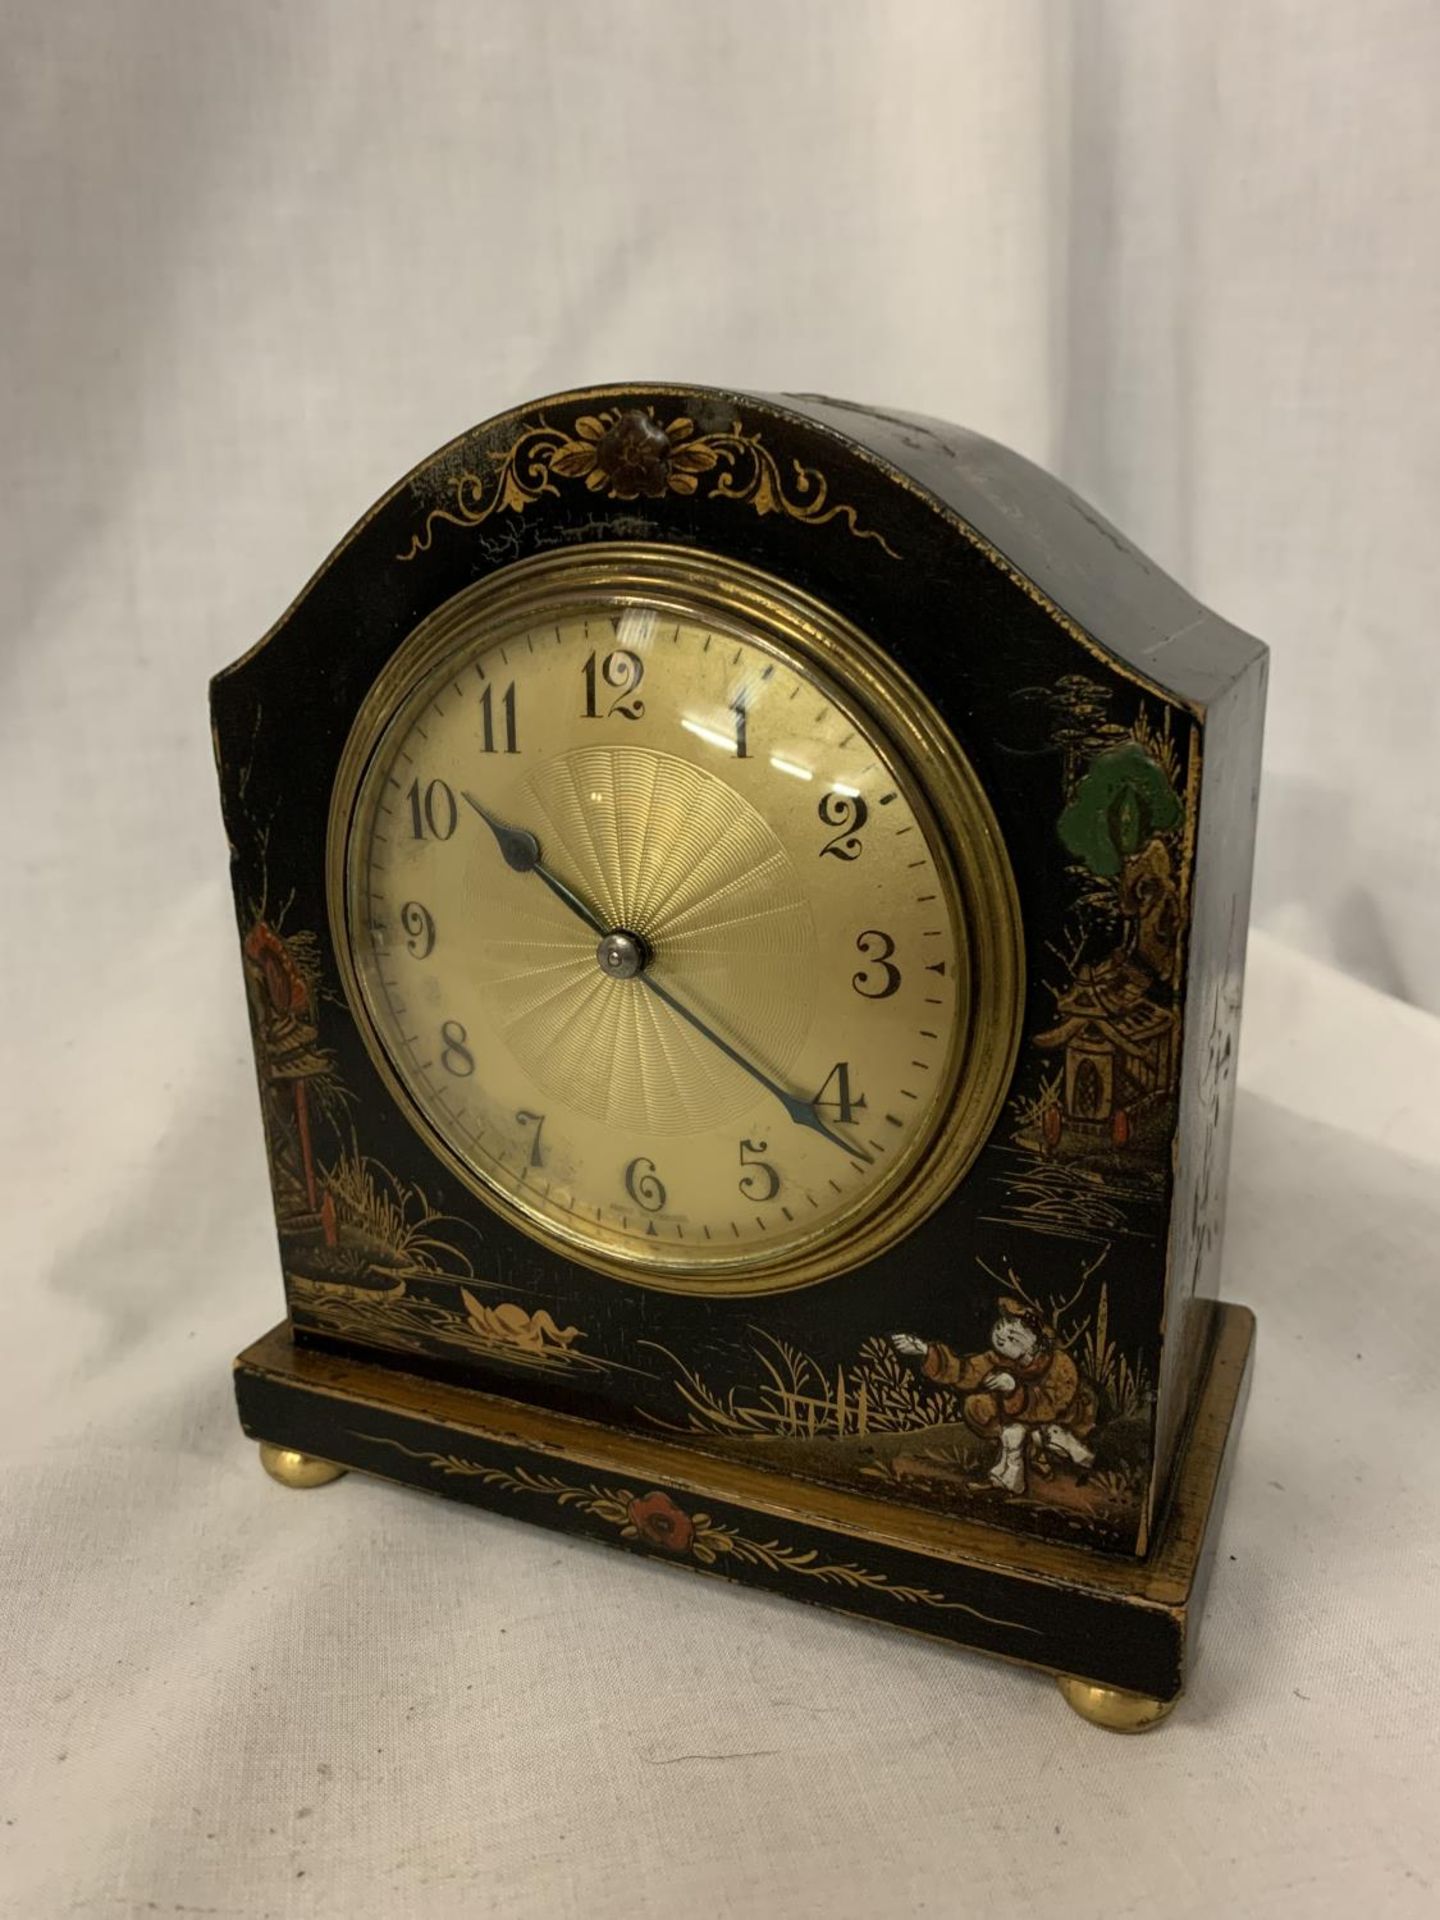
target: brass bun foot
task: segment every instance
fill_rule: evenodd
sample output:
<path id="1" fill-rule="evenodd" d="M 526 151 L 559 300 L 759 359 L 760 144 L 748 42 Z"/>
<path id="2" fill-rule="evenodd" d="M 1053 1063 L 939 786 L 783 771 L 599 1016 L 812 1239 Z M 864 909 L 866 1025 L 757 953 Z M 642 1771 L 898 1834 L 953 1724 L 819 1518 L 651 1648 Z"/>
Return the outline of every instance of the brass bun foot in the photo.
<path id="1" fill-rule="evenodd" d="M 325 1485 L 343 1476 L 348 1469 L 295 1450 L 261 1442 L 259 1449 L 261 1463 L 267 1473 L 280 1484 L 293 1489 L 308 1489 Z"/>
<path id="2" fill-rule="evenodd" d="M 1121 1690 L 1098 1685 L 1067 1675 L 1057 1675 L 1057 1684 L 1064 1699 L 1075 1712 L 1090 1723 L 1114 1732 L 1132 1734 L 1148 1731 L 1168 1717 L 1178 1703 L 1177 1699 L 1161 1700 Z"/>

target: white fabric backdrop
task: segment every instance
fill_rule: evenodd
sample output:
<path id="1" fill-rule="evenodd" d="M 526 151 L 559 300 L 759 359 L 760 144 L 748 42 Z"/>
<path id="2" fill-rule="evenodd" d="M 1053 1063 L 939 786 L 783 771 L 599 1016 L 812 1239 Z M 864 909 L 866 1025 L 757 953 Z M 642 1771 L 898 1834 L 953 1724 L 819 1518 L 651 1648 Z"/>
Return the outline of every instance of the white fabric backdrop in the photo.
<path id="1" fill-rule="evenodd" d="M 1440 1303 L 1440 843 L 1437 462 L 1440 12 L 1420 0 L 1169 4 L 455 4 L 16 0 L 0 5 L 0 733 L 4 1274 L 0 1909 L 9 1914 L 434 1915 L 1020 1913 L 1048 1900 L 1071 1914 L 1432 1914 L 1436 1905 Z M 204 708 L 205 678 L 262 632 L 350 521 L 430 447 L 502 405 L 588 379 L 666 376 L 825 391 L 958 418 L 1057 468 L 1202 596 L 1276 648 L 1228 1286 L 1262 1310 L 1261 1362 L 1196 1692 L 1165 1732 L 1129 1746 L 1086 1730 L 1026 1676 L 354 1481 L 302 1498 L 263 1482 L 228 1410 L 228 1357 L 280 1311 Z"/>

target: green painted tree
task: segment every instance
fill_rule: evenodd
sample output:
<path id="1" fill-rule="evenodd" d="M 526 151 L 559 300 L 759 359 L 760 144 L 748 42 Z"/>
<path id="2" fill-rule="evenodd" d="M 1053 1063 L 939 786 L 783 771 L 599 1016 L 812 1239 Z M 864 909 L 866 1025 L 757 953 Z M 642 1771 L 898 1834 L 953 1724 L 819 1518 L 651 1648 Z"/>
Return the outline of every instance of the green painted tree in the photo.
<path id="1" fill-rule="evenodd" d="M 1058 829 L 1062 843 L 1096 875 L 1103 878 L 1118 877 L 1127 862 L 1155 836 L 1177 827 L 1183 818 L 1183 805 L 1163 768 L 1133 740 L 1097 755 L 1080 781 L 1072 801 L 1061 816 Z"/>

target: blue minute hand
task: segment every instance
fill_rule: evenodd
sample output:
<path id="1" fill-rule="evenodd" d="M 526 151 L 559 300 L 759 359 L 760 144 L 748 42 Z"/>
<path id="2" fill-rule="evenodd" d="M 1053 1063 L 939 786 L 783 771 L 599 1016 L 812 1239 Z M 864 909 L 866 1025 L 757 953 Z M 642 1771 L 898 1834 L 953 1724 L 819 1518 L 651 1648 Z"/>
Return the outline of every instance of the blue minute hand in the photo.
<path id="1" fill-rule="evenodd" d="M 794 1123 L 814 1131 L 841 1148 L 848 1155 L 867 1163 L 873 1157 L 826 1125 L 811 1105 L 788 1091 L 747 1058 L 645 970 L 634 976 L 653 994 L 773 1096 Z M 576 892 L 545 866 L 536 835 L 503 823 L 467 791 L 462 793 L 464 800 L 489 827 L 508 867 L 519 873 L 532 872 L 588 927 L 603 939 L 612 931 Z"/>
<path id="2" fill-rule="evenodd" d="M 817 1132 L 853 1157 L 868 1163 L 872 1156 L 830 1129 L 819 1117 L 812 1106 L 786 1090 L 745 1057 L 647 973 L 642 972 L 639 977 L 652 993 L 774 1096 L 793 1122 Z"/>

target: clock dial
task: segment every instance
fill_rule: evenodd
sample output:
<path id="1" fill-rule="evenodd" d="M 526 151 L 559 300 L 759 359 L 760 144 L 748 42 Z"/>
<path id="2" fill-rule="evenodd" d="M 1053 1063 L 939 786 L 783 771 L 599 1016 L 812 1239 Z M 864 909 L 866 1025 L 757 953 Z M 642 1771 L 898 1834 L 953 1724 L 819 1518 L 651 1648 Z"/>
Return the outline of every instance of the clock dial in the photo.
<path id="1" fill-rule="evenodd" d="M 770 1286 L 812 1277 L 907 1185 L 951 1120 L 974 1023 L 974 966 L 964 890 L 932 809 L 884 722 L 845 684 L 843 655 L 822 664 L 755 613 L 706 596 L 604 588 L 572 573 L 556 589 L 496 613 L 481 601 L 415 636 L 415 665 L 388 711 L 363 716 L 342 855 L 349 972 L 369 1032 L 413 1119 L 475 1187 L 528 1228 L 611 1270 L 672 1285 Z"/>

